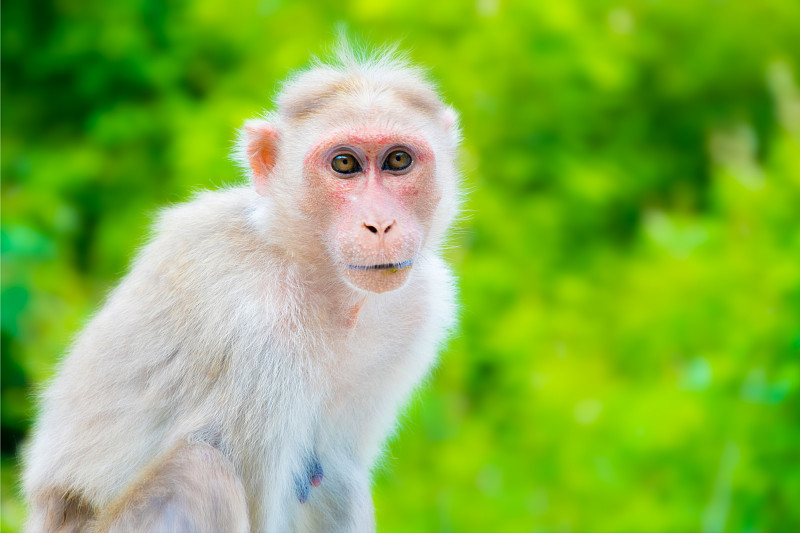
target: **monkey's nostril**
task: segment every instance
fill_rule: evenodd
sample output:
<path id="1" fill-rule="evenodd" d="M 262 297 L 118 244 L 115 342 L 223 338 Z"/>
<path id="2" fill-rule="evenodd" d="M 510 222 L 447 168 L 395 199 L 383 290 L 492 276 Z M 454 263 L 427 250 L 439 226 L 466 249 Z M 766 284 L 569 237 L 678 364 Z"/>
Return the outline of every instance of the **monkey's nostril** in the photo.
<path id="1" fill-rule="evenodd" d="M 365 222 L 362 222 L 362 226 L 367 229 L 374 234 L 383 235 L 387 233 L 396 223 L 396 220 L 392 220 L 392 222 L 388 223 L 384 221 L 376 224 L 369 224 Z"/>

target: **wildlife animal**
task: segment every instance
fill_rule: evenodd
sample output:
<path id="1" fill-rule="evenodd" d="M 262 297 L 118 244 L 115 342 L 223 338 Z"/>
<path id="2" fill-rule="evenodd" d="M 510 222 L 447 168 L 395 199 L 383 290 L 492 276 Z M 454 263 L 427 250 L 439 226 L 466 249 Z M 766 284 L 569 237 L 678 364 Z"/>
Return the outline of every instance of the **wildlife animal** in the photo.
<path id="1" fill-rule="evenodd" d="M 164 210 L 128 273 L 75 340 L 42 397 L 39 414 L 24 456 L 24 490 L 29 508 L 28 531 L 237 531 L 370 531 L 376 526 L 369 487 L 371 470 L 406 398 L 429 371 L 455 317 L 454 278 L 440 255 L 447 231 L 458 211 L 460 195 L 456 158 L 460 135 L 456 112 L 444 104 L 423 72 L 389 49 L 366 55 L 345 45 L 328 61 L 318 61 L 286 81 L 276 98 L 273 111 L 242 126 L 235 156 L 250 177 L 247 184 L 199 194 L 192 201 Z"/>

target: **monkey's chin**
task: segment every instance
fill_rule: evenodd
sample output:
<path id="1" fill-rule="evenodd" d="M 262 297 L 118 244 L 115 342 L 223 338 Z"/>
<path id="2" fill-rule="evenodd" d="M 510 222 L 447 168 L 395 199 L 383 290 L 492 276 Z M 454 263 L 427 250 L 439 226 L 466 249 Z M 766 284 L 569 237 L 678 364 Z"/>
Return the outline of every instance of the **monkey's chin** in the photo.
<path id="1" fill-rule="evenodd" d="M 403 286 L 408 279 L 411 270 L 413 266 L 413 261 L 410 260 L 399 263 L 393 263 L 374 265 L 346 265 L 347 280 L 354 286 L 359 289 L 375 293 L 381 293 L 395 290 Z"/>

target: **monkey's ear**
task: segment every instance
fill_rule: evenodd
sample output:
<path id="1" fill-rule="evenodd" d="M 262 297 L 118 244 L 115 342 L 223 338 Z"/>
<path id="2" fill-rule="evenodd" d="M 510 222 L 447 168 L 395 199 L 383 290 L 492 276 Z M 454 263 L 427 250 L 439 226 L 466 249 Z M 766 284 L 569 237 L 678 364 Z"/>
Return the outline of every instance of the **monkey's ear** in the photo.
<path id="1" fill-rule="evenodd" d="M 457 112 L 451 107 L 448 105 L 442 114 L 444 125 L 446 131 L 451 131 L 455 125 L 457 128 L 459 119 Z"/>
<path id="2" fill-rule="evenodd" d="M 455 146 L 461 141 L 461 133 L 458 114 L 451 106 L 447 106 L 443 113 L 442 111 L 441 118 L 445 131 L 449 134 L 452 142 Z"/>
<path id="3" fill-rule="evenodd" d="M 276 126 L 266 120 L 258 119 L 253 119 L 245 122 L 242 132 L 242 142 L 247 163 L 252 171 L 252 177 L 256 192 L 265 196 L 267 183 L 277 160 L 278 150 L 279 132 Z"/>

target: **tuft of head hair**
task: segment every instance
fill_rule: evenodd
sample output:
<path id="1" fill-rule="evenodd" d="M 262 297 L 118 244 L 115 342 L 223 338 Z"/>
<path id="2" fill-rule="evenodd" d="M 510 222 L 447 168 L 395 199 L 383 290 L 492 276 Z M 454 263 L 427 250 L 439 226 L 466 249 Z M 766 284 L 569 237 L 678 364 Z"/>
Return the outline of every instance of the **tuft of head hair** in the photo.
<path id="1" fill-rule="evenodd" d="M 327 108 L 329 104 L 338 99 L 391 92 L 411 107 L 432 116 L 440 116 L 447 109 L 441 101 L 433 83 L 429 81 L 424 70 L 412 64 L 406 54 L 399 51 L 396 44 L 370 48 L 341 37 L 325 58 L 313 58 L 309 67 L 289 78 L 283 85 L 276 102 L 278 115 L 287 122 L 295 122 L 309 118 Z"/>

